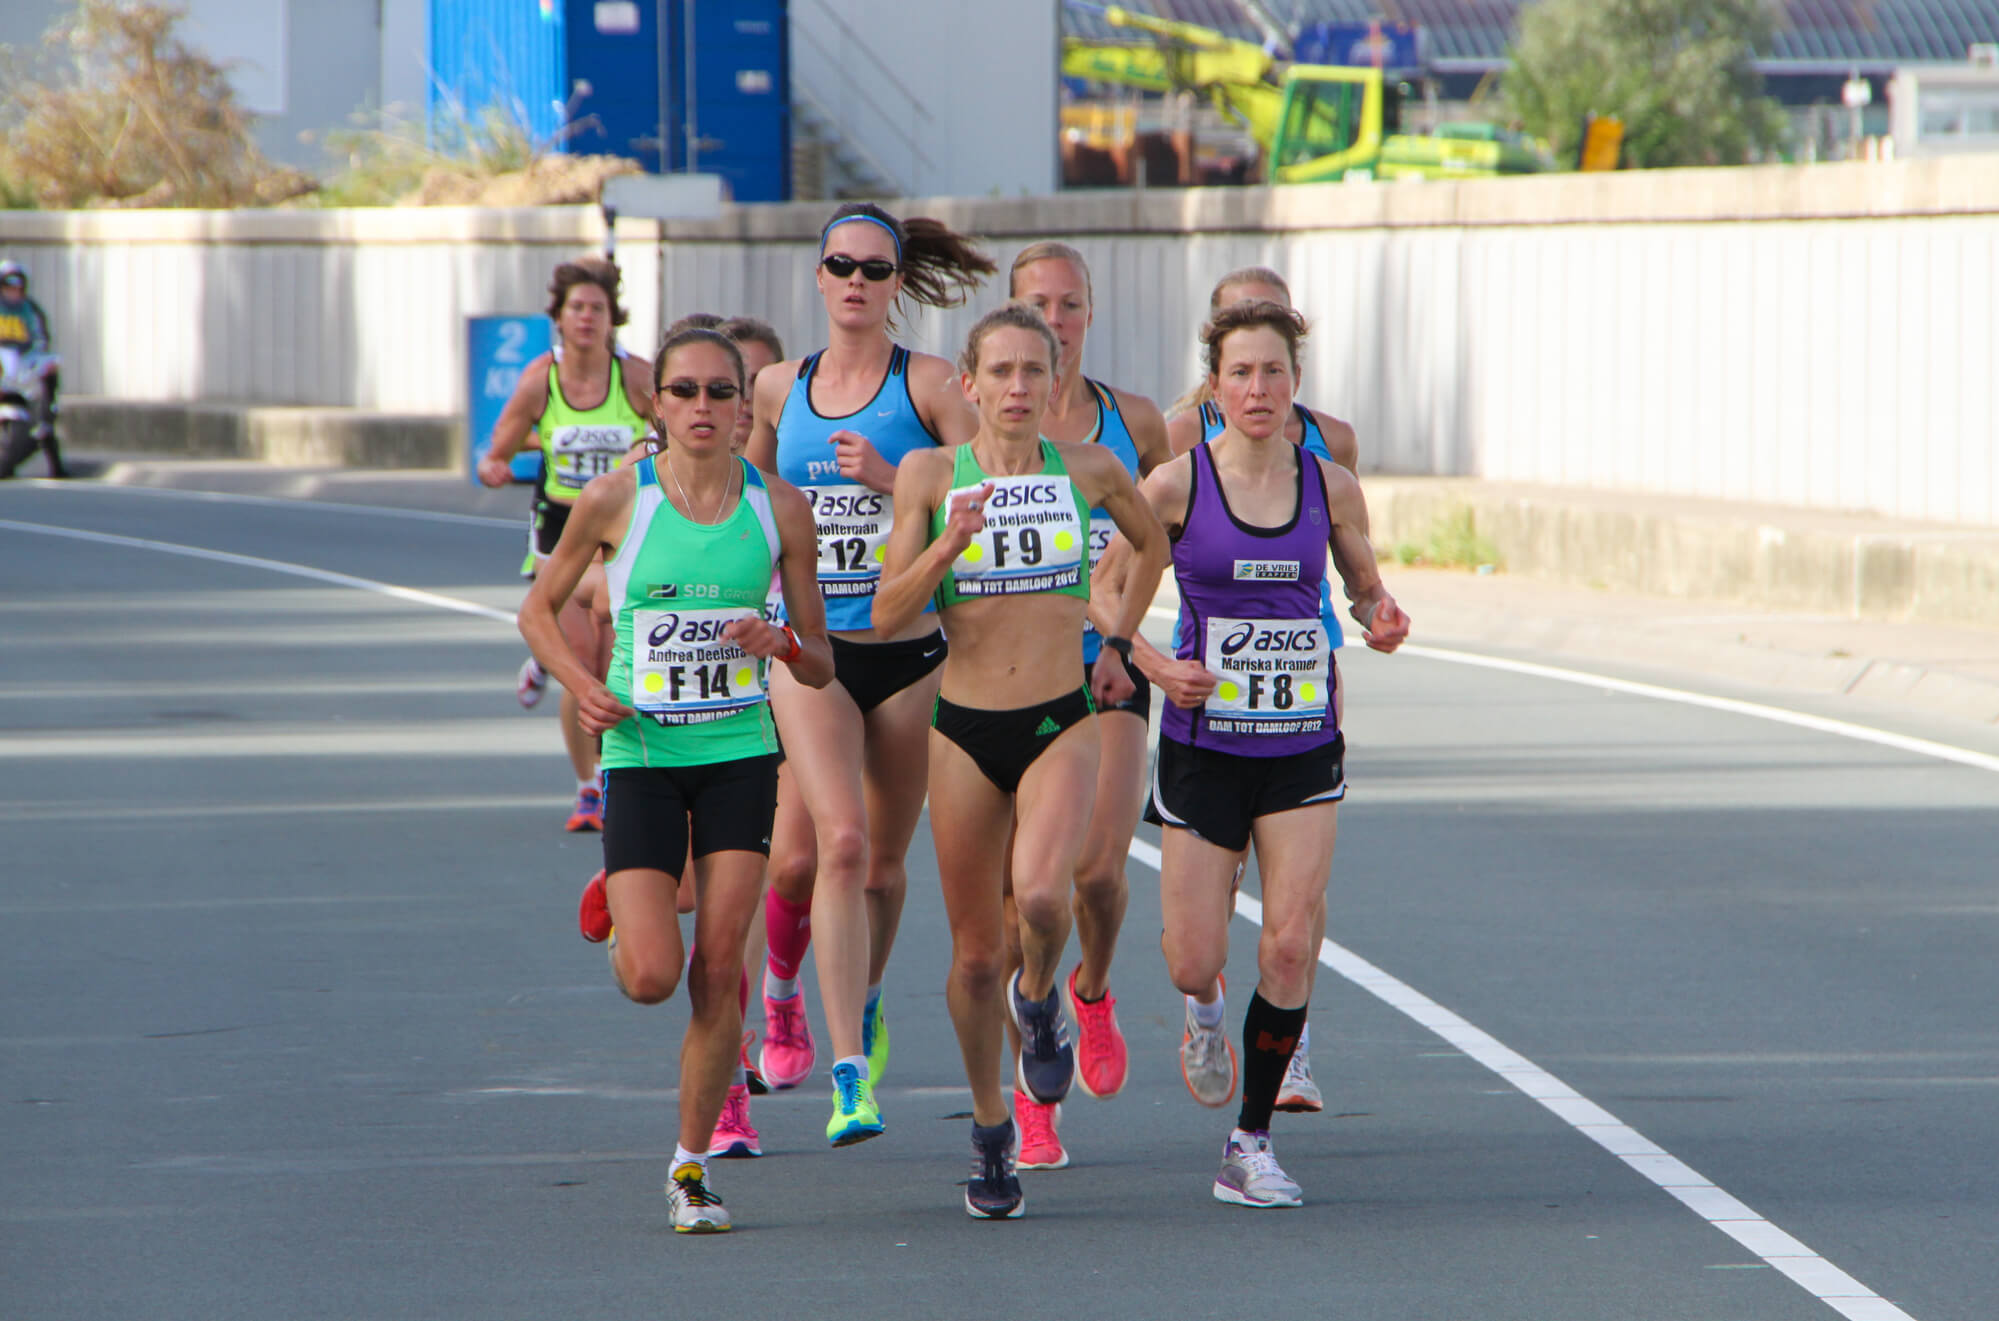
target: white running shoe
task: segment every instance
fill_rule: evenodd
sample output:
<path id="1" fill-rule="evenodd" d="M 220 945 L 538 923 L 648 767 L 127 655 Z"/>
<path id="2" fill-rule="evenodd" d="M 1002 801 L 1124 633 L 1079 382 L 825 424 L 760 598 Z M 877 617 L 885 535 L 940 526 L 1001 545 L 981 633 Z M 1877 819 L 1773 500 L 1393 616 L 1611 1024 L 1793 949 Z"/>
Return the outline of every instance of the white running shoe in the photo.
<path id="1" fill-rule="evenodd" d="M 731 1229 L 731 1218 L 720 1198 L 705 1183 L 705 1173 L 700 1165 L 689 1162 L 676 1169 L 666 1188 L 674 1230 L 681 1233 L 719 1233 Z"/>
<path id="2" fill-rule="evenodd" d="M 1309 1055 L 1309 1040 L 1302 1032 L 1289 1062 L 1275 1102 L 1275 1110 L 1293 1113 L 1316 1113 L 1323 1110 L 1323 1096 L 1313 1077 Z"/>
<path id="3" fill-rule="evenodd" d="M 523 708 L 533 708 L 542 697 L 548 682 L 548 675 L 535 658 L 531 655 L 523 664 L 517 675 L 516 695 Z"/>
<path id="4" fill-rule="evenodd" d="M 1186 1009 L 1182 1042 L 1179 1053 L 1183 1077 L 1190 1092 L 1199 1103 L 1210 1108 L 1219 1108 L 1227 1104 L 1235 1093 L 1238 1071 L 1235 1047 L 1228 1038 L 1225 1026 L 1203 1027 L 1195 1020 L 1191 1004 Z"/>
<path id="5" fill-rule="evenodd" d="M 1213 1185 L 1213 1197 L 1221 1202 L 1255 1208 L 1294 1207 L 1303 1205 L 1302 1190 L 1277 1164 L 1267 1133 L 1244 1133 L 1237 1130 L 1225 1145 L 1222 1167 Z"/>

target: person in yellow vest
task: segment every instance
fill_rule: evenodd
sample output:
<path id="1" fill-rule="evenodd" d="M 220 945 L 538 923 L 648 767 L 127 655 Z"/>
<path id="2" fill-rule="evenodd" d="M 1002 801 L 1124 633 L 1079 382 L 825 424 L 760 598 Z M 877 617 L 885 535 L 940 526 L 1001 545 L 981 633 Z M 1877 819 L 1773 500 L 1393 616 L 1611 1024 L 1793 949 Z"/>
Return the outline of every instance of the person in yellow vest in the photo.
<path id="1" fill-rule="evenodd" d="M 648 364 L 617 349 L 614 330 L 628 319 L 618 300 L 620 276 L 617 266 L 604 258 L 586 257 L 557 265 L 551 283 L 548 313 L 555 324 L 557 347 L 528 363 L 494 430 L 489 450 L 477 468 L 480 481 L 495 488 L 511 481 L 511 460 L 532 433 L 538 438 L 543 462 L 535 493 L 528 574 L 552 553 L 574 505 L 590 479 L 619 467 L 631 447 L 647 434 L 651 402 Z M 603 801 L 597 766 L 597 739 L 580 724 L 576 694 L 563 690 L 559 723 L 577 782 L 577 804 L 565 824 L 569 831 L 602 830 Z M 600 678 L 610 663 L 610 638 L 585 606 L 572 599 L 560 614 L 564 637 Z M 547 680 L 547 674 L 531 656 L 521 670 L 517 691 L 523 706 L 535 705 Z M 593 565 L 583 599 L 588 601 L 603 570 Z"/>

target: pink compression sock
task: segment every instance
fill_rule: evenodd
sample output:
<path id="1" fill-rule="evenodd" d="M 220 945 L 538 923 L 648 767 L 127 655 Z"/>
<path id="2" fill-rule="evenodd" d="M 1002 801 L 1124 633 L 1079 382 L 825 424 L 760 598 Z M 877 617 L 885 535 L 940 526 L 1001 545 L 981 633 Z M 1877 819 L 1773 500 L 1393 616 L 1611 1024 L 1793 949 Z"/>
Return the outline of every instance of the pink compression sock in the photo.
<path id="1" fill-rule="evenodd" d="M 787 981 L 795 979 L 810 942 L 810 906 L 793 904 L 773 889 L 766 894 L 765 915 L 768 966 L 773 975 Z"/>

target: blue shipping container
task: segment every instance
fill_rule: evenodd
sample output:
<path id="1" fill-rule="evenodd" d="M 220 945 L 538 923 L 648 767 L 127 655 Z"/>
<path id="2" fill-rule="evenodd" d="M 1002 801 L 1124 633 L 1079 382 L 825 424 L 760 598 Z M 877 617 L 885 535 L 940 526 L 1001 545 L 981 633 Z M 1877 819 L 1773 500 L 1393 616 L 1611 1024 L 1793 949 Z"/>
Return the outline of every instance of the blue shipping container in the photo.
<path id="1" fill-rule="evenodd" d="M 684 125 L 688 70 L 685 57 L 686 9 L 692 8 L 695 59 L 692 71 L 694 122 L 698 135 L 693 168 L 723 175 L 738 202 L 784 201 L 790 198 L 790 106 L 787 0 L 677 0 L 670 6 L 679 16 L 671 76 L 675 87 L 674 118 Z M 685 169 L 685 129 L 675 145 L 677 162 Z"/>
<path id="2" fill-rule="evenodd" d="M 431 0 L 429 15 L 429 89 L 427 123 L 430 143 L 441 150 L 453 151 L 466 127 L 476 125 L 487 106 L 498 105 L 525 124 L 536 143 L 553 146 L 562 120 L 560 107 L 568 95 L 562 6 L 553 0 Z"/>

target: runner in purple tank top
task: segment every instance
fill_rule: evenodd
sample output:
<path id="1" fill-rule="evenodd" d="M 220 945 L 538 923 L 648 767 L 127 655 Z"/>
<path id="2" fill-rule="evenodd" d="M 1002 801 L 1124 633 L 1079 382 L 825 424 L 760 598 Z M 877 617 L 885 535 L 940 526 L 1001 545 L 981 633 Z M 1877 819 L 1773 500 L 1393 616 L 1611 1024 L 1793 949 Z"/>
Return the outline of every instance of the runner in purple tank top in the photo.
<path id="1" fill-rule="evenodd" d="M 1332 664 L 1318 593 L 1332 553 L 1370 648 L 1391 653 L 1405 640 L 1410 622 L 1382 585 L 1366 536 L 1360 488 L 1350 472 L 1285 441 L 1305 323 L 1294 311 L 1273 303 L 1238 303 L 1218 310 L 1201 332 L 1210 382 L 1228 423 L 1221 435 L 1156 470 L 1140 488 L 1172 538 L 1175 576 L 1186 609 L 1172 659 L 1136 642 L 1133 659 L 1171 701 L 1164 713 L 1148 817 L 1162 825 L 1163 948 L 1172 979 L 1187 997 L 1182 1072 L 1197 1101 L 1220 1108 L 1235 1094 L 1237 1064 L 1223 1025 L 1221 976 L 1227 960 L 1233 877 L 1254 842 L 1265 922 L 1258 950 L 1259 982 L 1243 1019 L 1242 1104 L 1212 1192 L 1219 1201 L 1254 1207 L 1299 1206 L 1302 1190 L 1277 1166 L 1268 1132 L 1279 1088 L 1305 1020 L 1325 918 L 1325 892 L 1345 787 Z M 1116 582 L 1116 543 L 1106 555 L 1105 581 Z"/>

